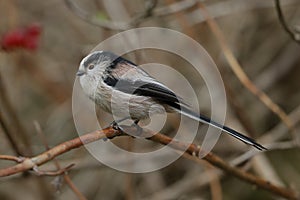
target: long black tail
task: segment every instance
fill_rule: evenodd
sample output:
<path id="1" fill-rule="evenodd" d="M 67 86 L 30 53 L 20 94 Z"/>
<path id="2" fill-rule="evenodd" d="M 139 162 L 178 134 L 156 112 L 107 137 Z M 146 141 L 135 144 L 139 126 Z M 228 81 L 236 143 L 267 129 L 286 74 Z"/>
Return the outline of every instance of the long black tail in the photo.
<path id="1" fill-rule="evenodd" d="M 244 135 L 226 126 L 224 126 L 214 121 L 207 117 L 200 114 L 194 112 L 187 108 L 183 106 L 182 105 L 180 109 L 175 108 L 178 112 L 183 114 L 184 115 L 193 119 L 199 121 L 217 128 L 220 129 L 225 132 L 234 137 L 247 144 L 251 145 L 260 150 L 268 150 L 265 147 L 257 143 L 255 140 Z"/>

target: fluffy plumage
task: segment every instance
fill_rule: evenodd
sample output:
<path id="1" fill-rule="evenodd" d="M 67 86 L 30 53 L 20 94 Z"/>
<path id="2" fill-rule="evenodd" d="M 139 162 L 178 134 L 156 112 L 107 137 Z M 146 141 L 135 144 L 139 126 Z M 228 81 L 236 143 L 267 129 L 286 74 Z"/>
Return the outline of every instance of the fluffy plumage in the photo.
<path id="1" fill-rule="evenodd" d="M 80 76 L 80 83 L 85 93 L 103 109 L 120 117 L 128 117 L 128 113 L 132 119 L 137 120 L 148 118 L 150 115 L 167 112 L 178 112 L 193 119 L 210 125 L 222 130 L 232 136 L 242 141 L 247 144 L 251 145 L 260 150 L 267 149 L 252 139 L 228 127 L 222 125 L 204 116 L 194 112 L 189 109 L 182 99 L 166 86 L 159 82 L 142 69 L 130 61 L 116 55 L 110 52 L 102 51 L 97 51 L 90 54 L 81 61 L 77 75 Z"/>

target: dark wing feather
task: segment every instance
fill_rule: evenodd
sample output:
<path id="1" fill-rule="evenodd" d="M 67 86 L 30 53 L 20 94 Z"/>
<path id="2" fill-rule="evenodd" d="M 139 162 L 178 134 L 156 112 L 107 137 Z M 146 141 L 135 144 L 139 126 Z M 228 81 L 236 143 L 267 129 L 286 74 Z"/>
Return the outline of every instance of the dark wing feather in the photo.
<path id="1" fill-rule="evenodd" d="M 178 109 L 180 109 L 180 104 L 184 104 L 183 103 L 180 97 L 179 97 L 173 92 L 169 89 L 165 87 L 160 84 L 153 82 L 149 82 L 141 80 L 131 81 L 127 79 L 118 79 L 112 76 L 110 76 L 106 78 L 105 77 L 104 81 L 107 85 L 111 86 L 120 91 L 124 92 L 128 94 L 132 94 L 140 96 L 146 96 L 151 97 L 155 100 L 165 104 L 169 105 Z"/>

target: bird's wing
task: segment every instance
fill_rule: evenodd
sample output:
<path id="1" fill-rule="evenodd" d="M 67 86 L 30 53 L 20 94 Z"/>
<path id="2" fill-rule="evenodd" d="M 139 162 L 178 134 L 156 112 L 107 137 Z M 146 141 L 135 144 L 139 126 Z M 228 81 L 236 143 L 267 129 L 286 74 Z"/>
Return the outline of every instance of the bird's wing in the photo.
<path id="1" fill-rule="evenodd" d="M 179 112 L 191 118 L 215 127 L 222 130 L 232 136 L 260 150 L 265 150 L 266 148 L 259 144 L 254 140 L 228 127 L 218 123 L 203 115 L 194 112 L 187 107 L 183 102 L 174 92 L 147 74 L 142 75 L 139 73 L 146 73 L 145 71 L 140 72 L 138 67 L 137 69 L 129 68 L 135 73 L 134 77 L 139 77 L 135 75 L 139 74 L 142 78 L 134 79 L 130 73 L 125 76 L 114 76 L 112 73 L 103 80 L 108 85 L 120 91 L 130 94 L 151 97 L 155 100 L 163 104 L 169 105 Z M 119 70 L 125 70 L 123 68 Z M 126 67 L 131 67 L 127 65 Z"/>
<path id="2" fill-rule="evenodd" d="M 104 82 L 108 85 L 120 91 L 130 94 L 141 96 L 146 96 L 151 97 L 155 100 L 161 103 L 169 105 L 178 109 L 180 109 L 180 105 L 188 106 L 183 102 L 182 98 L 177 95 L 170 89 L 166 86 L 156 80 L 152 77 L 146 72 L 142 69 L 130 63 L 119 63 L 111 69 L 110 73 L 106 73 L 106 77 L 104 78 Z"/>
<path id="3" fill-rule="evenodd" d="M 172 91 L 171 90 L 160 83 L 153 80 L 151 82 L 148 80 L 137 80 L 133 81 L 128 79 L 119 79 L 115 77 L 111 76 L 108 76 L 104 81 L 106 84 L 116 89 L 125 93 L 130 94 L 141 96 L 151 97 L 155 100 L 161 103 L 169 105 L 178 109 L 180 109 L 180 104 L 186 105 L 179 96 L 178 96 Z"/>

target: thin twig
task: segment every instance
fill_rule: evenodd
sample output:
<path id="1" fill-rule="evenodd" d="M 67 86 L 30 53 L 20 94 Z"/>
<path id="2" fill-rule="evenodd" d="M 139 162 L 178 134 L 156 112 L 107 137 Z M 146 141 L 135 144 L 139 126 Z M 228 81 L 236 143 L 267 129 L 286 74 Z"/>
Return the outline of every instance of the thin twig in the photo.
<path id="1" fill-rule="evenodd" d="M 194 190 L 194 188 L 207 185 L 211 181 L 211 177 L 207 176 L 205 172 L 200 174 L 192 178 L 187 180 L 183 180 L 170 186 L 166 189 L 162 191 L 155 193 L 151 197 L 145 199 L 156 199 L 161 198 L 165 199 L 166 197 L 171 198 L 176 198 L 180 194 L 185 193 L 188 191 Z M 286 137 L 287 129 L 282 122 L 266 133 L 257 140 L 271 143 L 266 145 L 269 151 L 280 149 L 290 149 L 295 147 L 294 141 L 288 142 L 278 142 Z M 261 152 L 252 149 L 234 159 L 228 163 L 233 166 L 238 166 L 243 164 L 256 155 Z M 295 127 L 300 123 L 300 105 L 293 112 L 289 114 L 291 120 Z M 202 164 L 201 160 L 197 159 L 195 157 L 185 153 L 183 156 L 186 158 L 196 162 Z M 220 177 L 224 176 L 224 173 L 220 171 L 215 169 L 210 172 Z"/>
<path id="2" fill-rule="evenodd" d="M 61 167 L 58 161 L 54 158 L 54 162 L 57 169 L 57 171 L 53 172 L 51 172 L 47 171 L 47 172 L 39 170 L 34 170 L 40 175 L 55 176 L 64 174 L 63 175 L 64 179 L 67 184 L 78 198 L 80 200 L 87 200 L 86 198 L 75 185 L 67 173 L 75 164 L 71 164 L 69 165 L 65 168 L 61 168 Z M 46 148 L 46 150 L 49 150 L 50 148 L 48 144 L 47 140 L 44 133 L 41 128 L 39 123 L 36 121 L 34 121 L 34 125 L 43 143 Z M 37 169 L 37 168 L 38 167 L 34 168 Z"/>
<path id="3" fill-rule="evenodd" d="M 275 2 L 275 6 L 278 18 L 280 23 L 283 28 L 288 34 L 292 39 L 293 40 L 299 44 L 300 44 L 300 35 L 296 33 L 293 32 L 288 25 L 283 14 L 280 3 L 280 0 L 274 0 Z"/>
<path id="4" fill-rule="evenodd" d="M 9 117 L 10 121 L 14 123 L 14 126 L 9 126 L 7 120 L 4 119 L 3 114 L 2 116 L 0 112 L 0 122 L 2 127 L 14 150 L 18 155 L 22 156 L 30 154 L 31 156 L 32 152 L 30 142 L 28 138 L 27 139 L 27 134 L 18 117 L 8 97 L 8 96 L 4 83 L 0 72 L 0 92 L 1 90 L 0 97 L 0 101 L 2 104 L 3 111 L 5 107 L 6 113 Z M 16 141 L 20 140 L 25 144 L 26 148 L 21 148 L 18 142 Z M 14 132 L 11 127 L 15 127 Z M 23 134 L 18 134 L 18 133 L 22 133 Z"/>
<path id="5" fill-rule="evenodd" d="M 280 142 L 286 134 L 287 131 L 285 127 L 285 130 L 283 124 L 281 123 L 276 126 L 271 130 L 266 133 L 260 138 L 259 137 L 258 141 L 263 141 L 266 143 L 270 143 L 265 145 L 268 149 L 268 151 L 276 150 L 289 149 L 300 147 L 293 141 L 290 141 Z M 250 150 L 236 158 L 232 161 L 231 160 L 231 164 L 236 165 L 237 165 L 247 160 L 248 160 L 257 154 L 257 151 Z M 289 114 L 289 118 L 290 118 L 295 128 L 297 124 L 300 123 L 300 106 L 293 111 L 293 112 Z"/>
<path id="6" fill-rule="evenodd" d="M 297 147 L 293 141 L 289 141 L 285 142 L 277 142 L 267 145 L 265 145 L 268 150 L 268 151 L 281 150 L 285 150 L 290 149 L 297 148 Z M 232 165 L 236 166 L 251 159 L 253 157 L 259 153 L 255 150 L 250 150 L 248 151 L 234 159 L 230 162 Z"/>
<path id="7" fill-rule="evenodd" d="M 243 70 L 241 66 L 230 49 L 224 36 L 220 28 L 213 18 L 212 19 L 205 6 L 200 2 L 198 2 L 198 5 L 206 19 L 208 24 L 219 43 L 228 62 L 231 68 L 234 72 L 243 85 L 256 96 L 274 113 L 283 121 L 290 130 L 294 133 L 294 127 L 286 113 L 276 104 L 274 103 L 270 97 L 258 88 L 256 87 Z"/>
<path id="8" fill-rule="evenodd" d="M 81 9 L 74 1 L 70 0 L 64 0 L 64 1 L 66 5 L 72 12 L 85 21 L 93 25 L 98 26 L 105 29 L 109 30 L 113 30 L 120 31 L 126 30 L 131 28 L 129 24 L 125 23 L 119 23 L 106 20 L 101 20 L 92 16 L 88 13 Z"/>
<path id="9" fill-rule="evenodd" d="M 238 96 L 234 94 L 234 90 L 231 88 L 230 84 L 226 84 L 226 81 L 224 81 L 226 91 L 228 95 L 228 98 L 230 103 L 233 107 L 235 112 L 238 117 L 237 118 L 241 123 L 246 130 L 246 131 L 250 136 L 255 137 L 254 132 L 255 134 L 255 132 L 251 123 L 251 121 L 247 116 L 247 112 L 242 107 L 239 103 L 239 99 L 234 97 Z M 277 183 L 282 183 L 284 181 L 280 181 L 279 176 L 276 176 L 276 172 L 275 170 L 267 159 L 265 154 L 261 154 L 254 159 L 252 160 L 251 165 L 255 172 L 261 176 L 264 177 L 279 185 L 283 185 L 284 184 L 279 184 Z M 272 171 L 273 176 L 269 176 Z M 263 160 L 264 162 L 260 161 Z"/>
<path id="10" fill-rule="evenodd" d="M 294 42 L 289 42 L 288 44 L 284 46 L 276 56 L 272 59 L 270 64 L 267 66 L 268 67 L 261 72 L 253 81 L 257 86 L 263 90 L 269 90 L 270 88 L 276 84 L 285 77 L 289 76 L 293 69 L 294 69 L 298 66 L 299 56 L 299 46 L 295 45 Z M 261 51 L 257 50 L 255 51 L 258 51 L 254 54 L 261 54 Z M 269 43 L 274 41 L 274 37 L 272 37 L 272 41 L 269 41 Z M 256 56 L 255 55 L 249 58 L 252 59 Z M 266 40 L 263 41 L 266 42 Z"/>
<path id="11" fill-rule="evenodd" d="M 75 164 L 73 163 L 64 168 L 61 168 L 55 171 L 45 171 L 38 169 L 38 167 L 37 166 L 33 167 L 34 172 L 39 176 L 58 176 L 64 174 L 66 174 L 71 168 L 75 166 Z"/>
<path id="12" fill-rule="evenodd" d="M 25 158 L 23 162 L 14 166 L 3 169 L 0 170 L 0 177 L 7 176 L 25 171 L 27 171 L 31 169 L 35 166 L 39 166 L 53 159 L 59 155 L 60 155 L 73 149 L 80 147 L 85 144 L 104 138 L 108 136 L 114 136 L 120 133 L 120 132 L 114 130 L 109 128 L 110 129 L 106 129 L 93 132 L 85 135 L 81 137 L 76 138 L 72 140 L 67 141 L 61 144 L 54 147 L 43 153 L 31 158 Z"/>
<path id="13" fill-rule="evenodd" d="M 239 99 L 235 97 L 239 94 L 234 93 L 236 92 L 235 91 L 230 84 L 227 83 L 226 78 L 228 81 L 230 77 L 227 78 L 227 73 L 222 73 L 222 69 L 220 74 L 224 74 L 224 84 L 226 92 L 226 96 L 228 97 L 228 101 L 229 103 L 232 107 L 237 119 L 245 129 L 249 136 L 254 137 L 255 130 L 254 129 L 252 125 L 251 121 L 248 116 L 247 113 L 244 108 Z M 223 71 L 225 71 L 224 69 Z"/>
<path id="14" fill-rule="evenodd" d="M 19 164 L 6 168 L 0 170 L 0 177 L 12 175 L 18 173 L 32 169 L 33 167 L 41 165 L 64 153 L 81 146 L 101 139 L 108 138 L 112 138 L 118 136 L 127 135 L 119 130 L 115 130 L 112 126 L 102 130 L 98 130 L 84 135 L 80 137 L 70 140 L 58 145 L 43 153 L 31 158 L 25 158 L 23 162 Z M 203 159 L 207 161 L 213 165 L 238 178 L 242 180 L 253 184 L 260 188 L 261 188 L 288 199 L 297 199 L 295 191 L 285 188 L 276 186 L 269 182 L 265 180 L 243 171 L 239 169 L 228 164 L 220 158 L 215 155 L 209 152 Z M 197 145 L 193 144 L 186 144 L 159 133 L 155 134 L 148 130 L 144 129 L 142 134 L 147 136 L 149 140 L 165 145 L 170 145 L 168 146 L 177 150 L 184 151 L 189 154 L 196 156 L 197 160 L 199 160 L 200 149 Z M 127 130 L 124 132 L 133 132 L 137 130 L 133 127 L 122 126 L 122 130 Z"/>
<path id="15" fill-rule="evenodd" d="M 228 164 L 220 158 L 215 155 L 211 153 L 208 153 L 203 159 L 207 161 L 216 167 L 217 167 L 223 170 L 227 173 L 247 182 L 251 183 L 261 188 L 269 191 L 280 196 L 284 197 L 288 199 L 298 199 L 297 195 L 296 195 L 295 191 L 288 189 L 276 186 L 269 182 L 261 178 L 248 173 L 241 170 Z M 151 141 L 155 141 L 165 145 L 169 144 L 169 146 L 175 149 L 181 150 L 186 148 L 186 146 L 185 145 L 181 143 L 176 141 L 176 142 L 172 141 L 172 139 L 164 135 L 160 134 L 156 134 L 155 136 L 151 137 Z M 198 156 L 200 152 L 200 150 L 197 145 L 193 144 L 190 144 L 187 149 L 186 152 L 190 154 L 190 155 L 194 155 Z"/>
<path id="16" fill-rule="evenodd" d="M 214 200 L 222 200 L 222 187 L 220 183 L 220 177 L 216 174 L 214 173 L 214 169 L 215 169 L 212 165 L 207 162 L 204 163 L 205 170 L 204 174 L 205 172 L 209 178 L 210 177 L 211 182 L 210 180 L 211 199 Z"/>
<path id="17" fill-rule="evenodd" d="M 179 11 L 179 12 L 174 13 L 175 16 L 180 25 L 185 33 L 189 36 L 195 39 L 196 37 L 196 33 L 194 29 L 189 25 L 189 22 L 186 16 L 183 11 Z M 174 0 L 166 0 L 166 1 L 169 5 L 170 6 L 171 6 L 177 2 Z"/>
<path id="18" fill-rule="evenodd" d="M 183 1 L 175 2 L 170 5 L 162 7 L 159 7 L 154 10 L 153 13 L 154 16 L 164 16 L 178 13 L 179 12 L 186 10 L 191 8 L 197 4 L 197 0 L 185 0 Z"/>
<path id="19" fill-rule="evenodd" d="M 215 19 L 234 15 L 238 13 L 246 13 L 248 12 L 274 8 L 274 2 L 272 1 L 253 0 L 249 1 L 237 0 L 227 0 L 225 1 L 216 1 L 213 3 L 209 3 L 209 5 L 207 5 L 207 9 L 208 9 L 211 15 L 211 17 Z M 187 13 L 186 14 L 188 19 L 191 25 L 193 25 L 201 23 L 205 21 L 207 21 L 206 20 L 201 13 L 200 14 L 198 10 L 193 10 Z M 299 4 L 299 0 L 283 0 L 285 1 L 281 1 L 281 5 L 297 6 Z M 172 20 L 172 24 L 173 22 L 175 20 Z M 196 0 L 197 2 L 200 0 Z M 210 1 L 205 1 L 208 2 Z M 295 29 L 297 28 L 296 26 Z"/>
<path id="20" fill-rule="evenodd" d="M 13 135 L 8 127 L 6 120 L 5 122 L 3 115 L 2 117 L 1 109 L 0 112 L 0 127 L 2 127 L 3 131 L 9 142 L 14 152 L 18 155 L 22 155 L 22 152 L 17 143 L 13 137 L 12 135 Z"/>
<path id="21" fill-rule="evenodd" d="M 157 0 L 151 0 L 145 1 L 145 10 L 141 13 L 135 16 L 131 19 L 129 23 L 121 22 L 113 22 L 113 21 L 96 18 L 83 10 L 72 0 L 64 0 L 65 3 L 68 8 L 75 14 L 82 19 L 91 24 L 109 30 L 122 31 L 127 30 L 131 28 L 137 27 L 140 23 L 149 18 L 153 15 L 153 11 L 157 4 Z"/>
<path id="22" fill-rule="evenodd" d="M 13 156 L 9 155 L 0 155 L 0 160 L 8 160 L 13 161 L 19 163 L 23 162 L 24 158 L 22 157 Z"/>
<path id="23" fill-rule="evenodd" d="M 136 27 L 146 19 L 151 17 L 152 15 L 153 17 L 153 11 L 157 5 L 158 1 L 157 3 L 158 0 L 149 0 L 145 1 L 145 8 L 144 12 L 143 12 L 140 14 L 134 17 L 133 18 L 130 22 L 131 23 L 129 23 L 131 27 Z"/>

